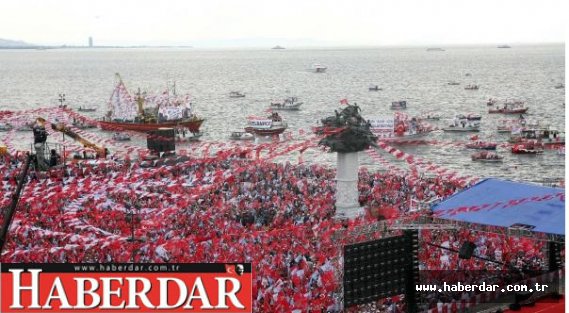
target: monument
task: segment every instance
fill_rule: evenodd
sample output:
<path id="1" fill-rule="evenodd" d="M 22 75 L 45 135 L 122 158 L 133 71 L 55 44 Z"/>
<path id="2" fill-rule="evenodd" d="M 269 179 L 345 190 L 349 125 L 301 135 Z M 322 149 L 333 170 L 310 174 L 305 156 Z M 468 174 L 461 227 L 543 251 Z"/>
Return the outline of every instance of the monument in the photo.
<path id="1" fill-rule="evenodd" d="M 363 213 L 362 209 L 359 204 L 358 181 L 358 170 L 359 164 L 358 153 L 374 145 L 377 138 L 370 130 L 370 124 L 360 116 L 361 109 L 356 105 L 347 105 L 341 112 L 335 111 L 335 116 L 331 116 L 322 120 L 322 133 L 326 135 L 318 144 L 329 148 L 331 152 L 337 152 L 336 199 L 336 217 L 341 218 L 353 218 Z"/>

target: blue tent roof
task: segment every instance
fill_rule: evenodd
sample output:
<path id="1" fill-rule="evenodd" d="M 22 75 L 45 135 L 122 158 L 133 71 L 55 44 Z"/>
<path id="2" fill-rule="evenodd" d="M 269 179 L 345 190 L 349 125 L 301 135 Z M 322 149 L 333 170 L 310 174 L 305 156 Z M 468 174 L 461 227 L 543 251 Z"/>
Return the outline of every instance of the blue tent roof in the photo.
<path id="1" fill-rule="evenodd" d="M 460 192 L 433 207 L 434 215 L 440 218 L 496 226 L 509 227 L 515 224 L 527 225 L 533 227 L 532 231 L 552 234 L 565 235 L 565 196 L 564 189 L 539 186 L 535 185 L 495 179 L 487 179 L 469 188 Z"/>

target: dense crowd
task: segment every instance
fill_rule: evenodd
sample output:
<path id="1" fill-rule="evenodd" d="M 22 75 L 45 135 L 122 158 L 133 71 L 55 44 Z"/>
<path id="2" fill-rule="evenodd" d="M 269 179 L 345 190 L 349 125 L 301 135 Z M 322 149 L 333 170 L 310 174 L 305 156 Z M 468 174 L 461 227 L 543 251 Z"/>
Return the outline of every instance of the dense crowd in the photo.
<path id="1" fill-rule="evenodd" d="M 205 159 L 183 159 L 163 165 L 127 160 L 99 160 L 77 161 L 61 168 L 42 173 L 32 172 L 23 191 L 4 252 L 0 258 L 4 262 L 252 262 L 254 269 L 253 297 L 255 312 L 335 312 L 341 309 L 341 248 L 349 236 L 335 236 L 339 233 L 347 233 L 355 227 L 376 222 L 378 218 L 393 218 L 415 214 L 408 211 L 410 199 L 424 200 L 448 197 L 460 187 L 440 179 L 360 171 L 360 203 L 366 208 L 366 215 L 350 221 L 334 220 L 335 170 L 317 165 L 297 165 L 246 160 L 230 154 Z M 465 231 L 450 233 L 422 231 L 421 239 L 454 248 L 467 238 L 476 242 L 479 254 L 493 256 L 505 262 L 542 261 L 541 247 L 525 240 Z M 9 205 L 24 157 L 0 160 L 1 189 L 0 208 L 2 216 Z M 458 263 L 455 255 L 424 244 L 420 253 L 421 268 L 436 269 L 451 267 Z M 361 312 L 404 312 L 404 303 L 401 296 L 354 309 Z M 474 261 L 461 261 L 461 267 L 476 269 L 484 267 L 486 263 Z M 382 232 L 373 235 L 349 240 L 381 238 Z"/>

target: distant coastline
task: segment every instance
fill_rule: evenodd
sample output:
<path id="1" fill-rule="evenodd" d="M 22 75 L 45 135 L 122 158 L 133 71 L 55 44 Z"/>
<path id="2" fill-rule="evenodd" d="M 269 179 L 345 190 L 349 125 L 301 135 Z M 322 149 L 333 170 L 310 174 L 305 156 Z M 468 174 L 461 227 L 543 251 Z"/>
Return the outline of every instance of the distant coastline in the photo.
<path id="1" fill-rule="evenodd" d="M 32 45 L 30 46 L 0 46 L 0 50 L 37 50 L 60 49 L 99 49 L 114 48 L 112 49 L 121 48 L 129 49 L 136 48 L 193 48 L 193 46 L 134 46 L 95 46 L 91 47 L 87 46 L 69 46 L 65 45 L 59 46 L 36 46 Z"/>

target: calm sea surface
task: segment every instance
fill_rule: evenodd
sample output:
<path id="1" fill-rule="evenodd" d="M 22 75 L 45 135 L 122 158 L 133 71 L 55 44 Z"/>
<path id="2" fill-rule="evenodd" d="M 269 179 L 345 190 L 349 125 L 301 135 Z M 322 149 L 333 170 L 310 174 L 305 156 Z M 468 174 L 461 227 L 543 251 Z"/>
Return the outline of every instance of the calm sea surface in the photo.
<path id="1" fill-rule="evenodd" d="M 114 86 L 114 73 L 119 71 L 128 89 L 134 92 L 138 87 L 153 92 L 165 89 L 168 82 L 175 81 L 178 93 L 191 93 L 198 114 L 206 118 L 202 129 L 205 133 L 203 140 L 225 140 L 230 132 L 244 127 L 247 115 L 263 115 L 270 101 L 296 95 L 304 102 L 301 112 L 282 112 L 292 129 L 309 128 L 320 118 L 331 115 L 339 106 L 339 99 L 346 98 L 362 107 L 364 118 L 393 114 L 389 107 L 391 101 L 408 100 L 407 114 L 414 116 L 430 111 L 435 111 L 450 119 L 456 113 L 476 112 L 483 115 L 481 138 L 502 142 L 508 137 L 495 132 L 497 121 L 508 117 L 501 115 L 488 115 L 486 101 L 489 97 L 523 99 L 530 108 L 528 118 L 542 121 L 562 130 L 565 126 L 564 89 L 554 89 L 555 84 L 565 81 L 564 45 L 543 46 L 513 46 L 510 50 L 493 47 L 449 47 L 443 52 L 427 52 L 424 48 L 241 50 L 155 49 L 0 50 L 0 110 L 19 110 L 58 105 L 58 93 L 65 92 L 68 106 L 97 106 L 99 111 L 87 115 L 95 119 L 102 115 Z M 504 148 L 497 151 L 505 157 L 504 164 L 475 164 L 469 159 L 472 152 L 460 147 L 424 145 L 401 147 L 406 151 L 462 173 L 533 181 L 564 177 L 564 158 L 551 150 L 538 157 L 513 155 Z M 438 132 L 430 135 L 429 140 L 466 142 L 470 134 L 446 134 Z M 333 164 L 335 158 L 320 151 L 308 151 L 306 156 L 310 161 Z M 306 70 L 314 63 L 326 64 L 328 71 L 323 74 L 312 73 Z M 245 92 L 246 98 L 230 99 L 227 94 L 233 90 Z M 376 167 L 371 159 L 362 153 L 361 164 Z M 22 148 L 29 141 L 30 133 L 20 133 Z M 463 90 L 468 83 L 480 85 L 479 91 Z M 368 92 L 369 84 L 378 84 L 384 91 Z M 442 120 L 432 123 L 443 128 L 449 122 Z M 450 81 L 461 82 L 459 86 L 446 85 Z M 386 154 L 388 160 L 405 165 Z M 290 160 L 297 160 L 295 153 Z M 6 133 L 0 133 L 0 140 Z M 96 131 L 104 136 L 110 135 Z"/>

